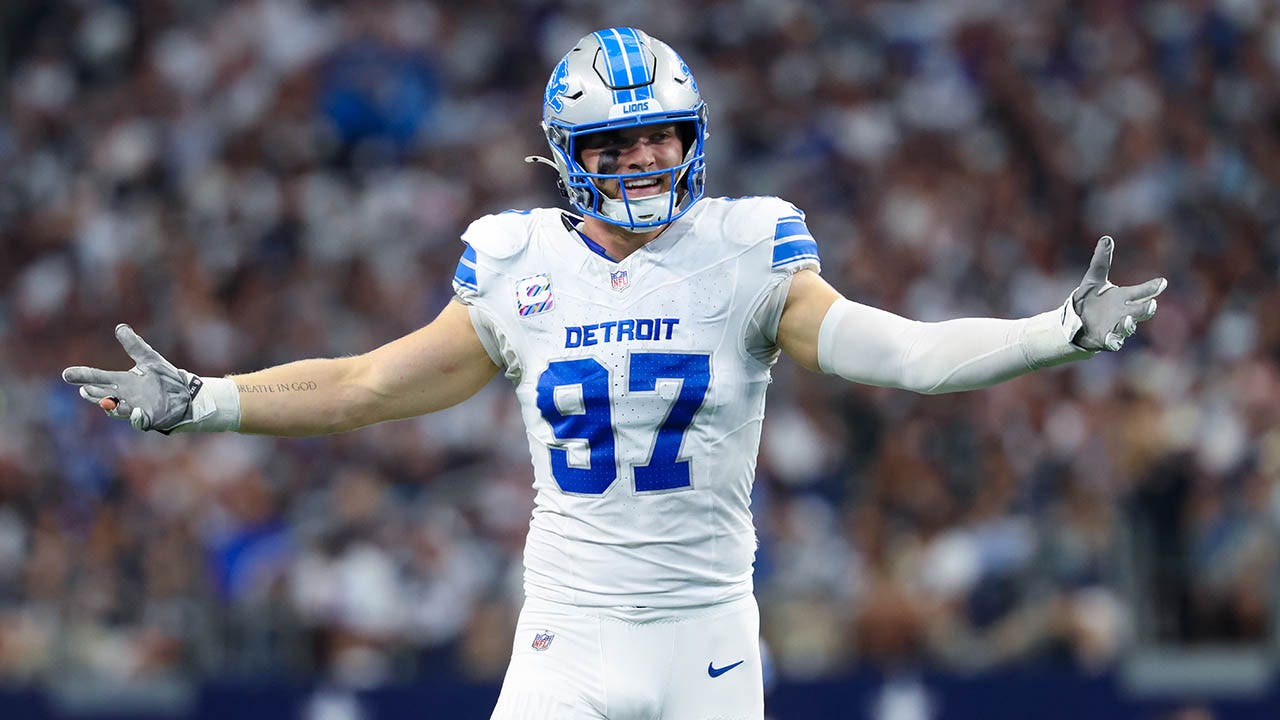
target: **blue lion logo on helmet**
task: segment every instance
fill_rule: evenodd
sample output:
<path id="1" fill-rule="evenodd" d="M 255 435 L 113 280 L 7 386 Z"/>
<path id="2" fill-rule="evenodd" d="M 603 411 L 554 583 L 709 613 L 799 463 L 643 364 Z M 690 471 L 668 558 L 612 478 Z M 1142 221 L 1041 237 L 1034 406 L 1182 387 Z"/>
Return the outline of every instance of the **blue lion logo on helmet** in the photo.
<path id="1" fill-rule="evenodd" d="M 690 69 L 682 58 L 679 58 L 680 62 L 680 70 L 689 80 L 691 89 L 695 93 L 699 92 L 697 83 Z"/>
<path id="2" fill-rule="evenodd" d="M 562 97 L 568 90 L 567 76 L 569 71 L 567 55 L 555 68 L 547 86 L 543 104 L 556 112 L 562 111 L 564 105 Z"/>

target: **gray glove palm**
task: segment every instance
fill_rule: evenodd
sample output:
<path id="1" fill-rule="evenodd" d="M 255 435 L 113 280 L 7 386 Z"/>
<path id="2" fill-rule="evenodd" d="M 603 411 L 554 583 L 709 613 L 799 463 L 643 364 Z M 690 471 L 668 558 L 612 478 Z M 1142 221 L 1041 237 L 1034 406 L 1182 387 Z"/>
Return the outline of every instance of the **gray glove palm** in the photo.
<path id="1" fill-rule="evenodd" d="M 109 398 L 117 404 L 107 411 L 111 416 L 128 419 L 137 430 L 156 430 L 166 434 L 192 422 L 192 401 L 200 391 L 203 383 L 198 376 L 176 367 L 152 348 L 126 324 L 119 324 L 115 330 L 117 339 L 136 364 L 130 371 L 110 371 L 80 366 L 66 368 L 62 374 L 64 381 L 80 386 L 80 396 L 96 404 Z"/>
<path id="2" fill-rule="evenodd" d="M 1136 286 L 1116 286 L 1108 280 L 1114 247 L 1112 237 L 1104 236 L 1099 240 L 1089 267 L 1081 284 L 1072 294 L 1072 305 L 1082 324 L 1072 341 L 1076 346 L 1089 351 L 1119 351 L 1126 339 L 1136 331 L 1137 324 L 1153 317 L 1158 306 L 1155 298 L 1168 286 L 1165 278 L 1156 278 Z"/>

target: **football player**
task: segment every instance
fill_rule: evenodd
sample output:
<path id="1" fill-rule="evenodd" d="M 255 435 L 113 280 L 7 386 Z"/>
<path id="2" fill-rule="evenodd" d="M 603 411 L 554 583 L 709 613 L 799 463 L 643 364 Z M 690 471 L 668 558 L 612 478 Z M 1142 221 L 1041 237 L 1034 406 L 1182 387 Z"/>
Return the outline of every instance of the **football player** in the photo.
<path id="1" fill-rule="evenodd" d="M 536 495 L 525 551 L 525 600 L 494 719 L 763 718 L 758 612 L 751 582 L 756 539 L 749 503 L 770 371 L 781 351 L 806 368 L 863 383 L 932 394 L 973 389 L 1106 350 L 1115 351 L 1155 309 L 1163 278 L 1126 288 L 1108 283 L 1113 241 L 1102 237 L 1081 285 L 1059 307 L 1023 320 L 977 318 L 920 323 L 845 299 L 819 276 L 819 253 L 802 211 L 780 198 L 704 198 L 708 113 L 693 75 L 675 50 L 637 29 L 613 27 L 586 35 L 558 63 L 545 90 L 542 124 L 552 157 L 528 159 L 552 165 L 573 212 L 551 208 L 507 212 L 481 218 L 468 227 L 454 281 L 456 297 L 429 326 L 356 357 L 305 360 L 229 378 L 202 377 L 174 366 L 124 324 L 115 334 L 137 366 L 122 372 L 72 366 L 62 374 L 87 399 L 142 431 L 221 431 L 296 436 L 332 433 L 439 410 L 468 399 L 500 371 L 515 386 L 531 449 Z"/>

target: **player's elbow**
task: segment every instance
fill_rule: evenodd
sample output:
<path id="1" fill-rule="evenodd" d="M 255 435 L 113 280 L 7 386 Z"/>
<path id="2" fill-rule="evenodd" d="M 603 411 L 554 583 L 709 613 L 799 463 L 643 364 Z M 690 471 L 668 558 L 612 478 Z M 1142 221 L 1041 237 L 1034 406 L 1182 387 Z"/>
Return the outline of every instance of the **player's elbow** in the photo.
<path id="1" fill-rule="evenodd" d="M 927 326 L 923 323 L 913 322 L 911 327 L 913 331 L 911 340 L 897 362 L 898 387 L 923 395 L 937 395 L 969 388 L 955 386 L 951 381 L 953 369 L 938 361 L 939 347 L 924 341 Z"/>
<path id="2" fill-rule="evenodd" d="M 330 404 L 325 421 L 327 433 L 345 432 L 377 423 L 389 418 L 383 417 L 387 407 L 387 393 L 379 389 L 375 365 L 367 354 L 343 358 L 343 371 L 340 376 L 333 403 Z"/>
<path id="3" fill-rule="evenodd" d="M 953 392 L 957 389 L 949 387 L 936 376 L 918 372 L 905 372 L 900 374 L 897 380 L 887 384 L 892 387 L 923 395 L 935 395 Z"/>
<path id="4" fill-rule="evenodd" d="M 966 372 L 965 366 L 953 367 L 949 365 L 940 366 L 922 361 L 917 361 L 909 364 L 910 371 L 903 371 L 903 380 L 899 387 L 923 395 L 936 395 L 963 392 L 982 388 L 999 381 L 1000 377 L 977 378 L 970 372 Z"/>
<path id="5" fill-rule="evenodd" d="M 409 418 L 438 411 L 453 406 L 475 394 L 496 373 L 496 367 L 489 363 L 468 364 L 460 359 L 434 358 L 428 375 L 421 367 L 397 362 L 386 362 L 385 357 L 374 352 L 355 358 L 351 374 L 344 384 L 345 399 L 335 421 L 335 431 L 339 432 L 387 421 Z"/>

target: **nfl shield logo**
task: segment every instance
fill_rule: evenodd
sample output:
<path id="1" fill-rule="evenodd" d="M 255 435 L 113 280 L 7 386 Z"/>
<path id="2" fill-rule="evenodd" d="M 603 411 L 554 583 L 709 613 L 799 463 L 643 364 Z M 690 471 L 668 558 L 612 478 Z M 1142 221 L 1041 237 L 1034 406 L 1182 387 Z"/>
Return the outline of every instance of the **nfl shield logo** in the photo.
<path id="1" fill-rule="evenodd" d="M 554 633 L 548 630 L 543 631 L 535 634 L 535 637 L 532 643 L 532 648 L 537 651 L 543 651 L 547 649 L 555 637 Z"/>
<path id="2" fill-rule="evenodd" d="M 628 270 L 610 271 L 611 288 L 616 291 L 626 290 L 629 286 Z"/>

